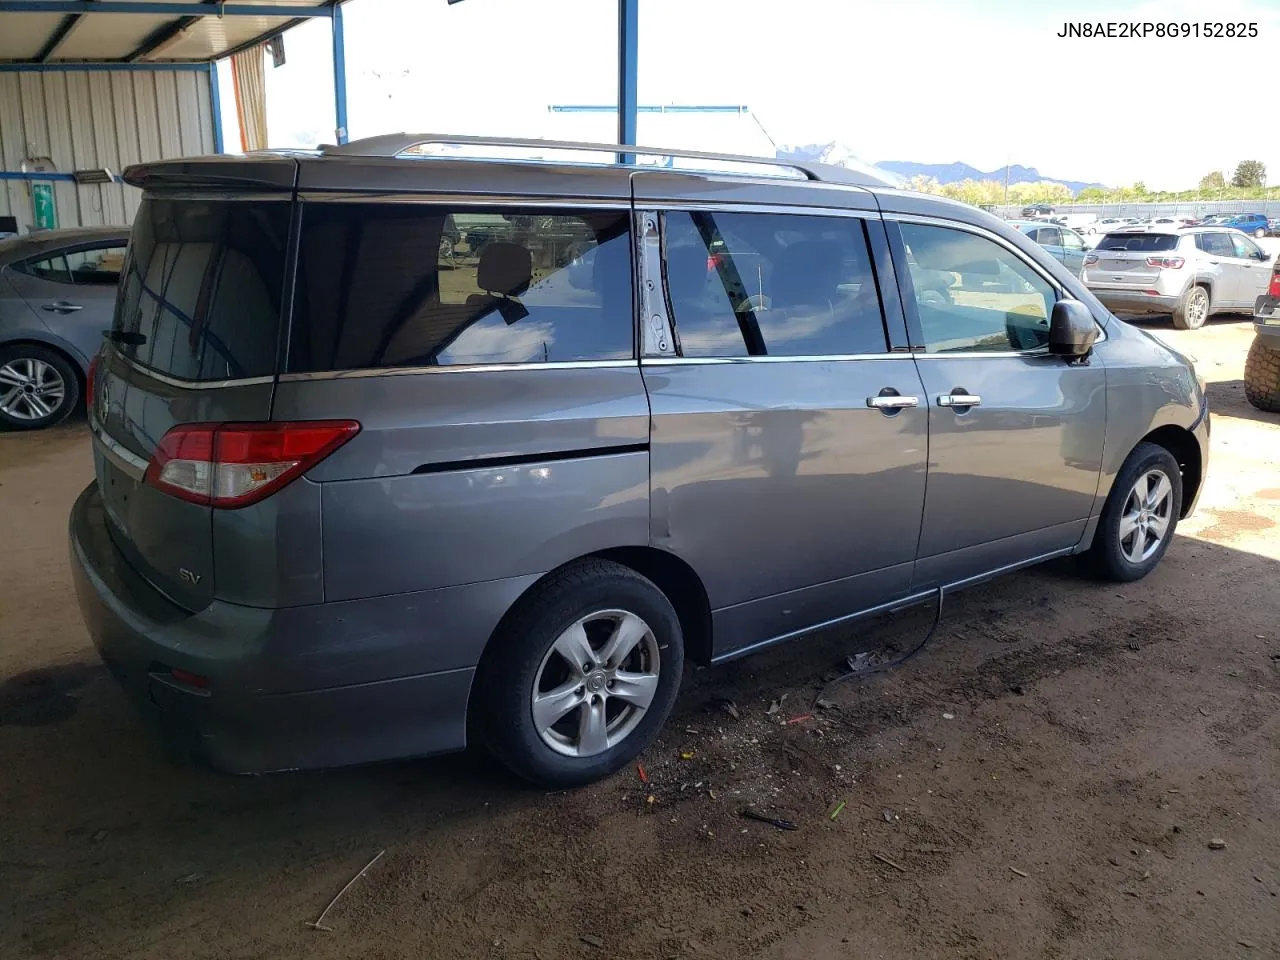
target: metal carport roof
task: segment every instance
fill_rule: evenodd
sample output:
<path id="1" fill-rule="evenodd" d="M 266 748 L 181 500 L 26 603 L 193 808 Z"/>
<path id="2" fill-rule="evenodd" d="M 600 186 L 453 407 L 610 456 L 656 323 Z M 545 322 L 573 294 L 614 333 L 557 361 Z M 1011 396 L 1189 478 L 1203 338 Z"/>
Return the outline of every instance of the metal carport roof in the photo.
<path id="1" fill-rule="evenodd" d="M 344 41 L 341 0 L 62 0 L 0 0 L 0 71 L 147 70 L 209 64 L 268 39 L 310 18 L 328 18 L 333 25 L 334 95 L 338 143 L 348 140 Z M 638 0 L 618 0 L 618 144 L 636 143 L 638 34 Z M 216 102 L 217 86 L 211 67 L 211 94 Z"/>
<path id="2" fill-rule="evenodd" d="M 11 68 L 71 63 L 202 63 L 222 58 L 269 38 L 309 18 L 333 18 L 336 0 L 221 0 L 212 3 L 201 0 L 0 0 L 0 61 Z"/>

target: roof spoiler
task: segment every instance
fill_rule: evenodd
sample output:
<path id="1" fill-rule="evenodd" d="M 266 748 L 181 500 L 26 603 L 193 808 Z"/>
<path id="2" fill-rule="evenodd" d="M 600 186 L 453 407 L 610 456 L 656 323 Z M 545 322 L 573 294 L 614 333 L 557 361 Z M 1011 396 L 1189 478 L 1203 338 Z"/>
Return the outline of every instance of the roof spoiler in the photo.
<path id="1" fill-rule="evenodd" d="M 127 166 L 121 177 L 127 184 L 146 190 L 192 187 L 220 190 L 272 191 L 291 191 L 295 189 L 298 175 L 298 162 L 294 157 L 283 154 L 257 153 L 242 155 L 210 156 L 149 162 Z"/>

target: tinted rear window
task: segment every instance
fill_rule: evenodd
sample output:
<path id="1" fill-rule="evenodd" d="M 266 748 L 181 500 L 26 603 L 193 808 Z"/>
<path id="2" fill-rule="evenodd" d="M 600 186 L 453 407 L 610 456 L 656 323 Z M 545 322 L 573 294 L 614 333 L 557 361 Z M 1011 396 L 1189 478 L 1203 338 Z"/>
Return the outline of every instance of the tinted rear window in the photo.
<path id="1" fill-rule="evenodd" d="M 578 209 L 494 209 L 414 204 L 317 203 L 304 207 L 288 370 L 302 372 L 399 366 L 438 366 L 630 359 L 633 355 L 633 319 L 628 212 Z"/>
<path id="2" fill-rule="evenodd" d="M 143 201 L 136 217 L 113 323 L 117 348 L 140 365 L 183 380 L 202 381 L 266 376 L 275 373 L 285 255 L 289 229 L 290 203 L 275 201 L 240 201 L 148 198 Z"/>
<path id="3" fill-rule="evenodd" d="M 1137 233 L 1125 234 L 1107 234 L 1096 246 L 1097 250 L 1109 250 L 1143 252 L 1153 252 L 1176 250 L 1180 237 L 1166 234 Z"/>

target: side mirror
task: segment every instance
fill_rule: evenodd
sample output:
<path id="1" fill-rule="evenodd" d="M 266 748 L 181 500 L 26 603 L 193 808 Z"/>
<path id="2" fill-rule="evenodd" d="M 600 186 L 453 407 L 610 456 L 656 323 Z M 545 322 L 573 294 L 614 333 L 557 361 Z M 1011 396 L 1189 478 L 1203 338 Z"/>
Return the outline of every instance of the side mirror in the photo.
<path id="1" fill-rule="evenodd" d="M 1052 311 L 1049 335 L 1049 353 L 1070 359 L 1079 359 L 1089 356 L 1097 336 L 1097 328 L 1090 310 L 1080 300 L 1064 299 L 1055 303 Z"/>
<path id="2" fill-rule="evenodd" d="M 1261 262 L 1266 262 L 1271 259 L 1271 255 L 1264 250 L 1260 250 L 1255 253 L 1255 257 Z"/>

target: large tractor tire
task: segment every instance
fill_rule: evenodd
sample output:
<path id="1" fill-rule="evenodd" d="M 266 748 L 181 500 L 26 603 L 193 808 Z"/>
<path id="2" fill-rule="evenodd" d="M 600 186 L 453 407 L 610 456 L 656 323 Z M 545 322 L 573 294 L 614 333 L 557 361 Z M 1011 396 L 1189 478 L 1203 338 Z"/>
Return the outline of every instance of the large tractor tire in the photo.
<path id="1" fill-rule="evenodd" d="M 1254 340 L 1247 357 L 1244 375 L 1244 384 L 1247 401 L 1255 407 L 1266 412 L 1280 413 L 1280 350 L 1279 341 L 1257 336 Z"/>

